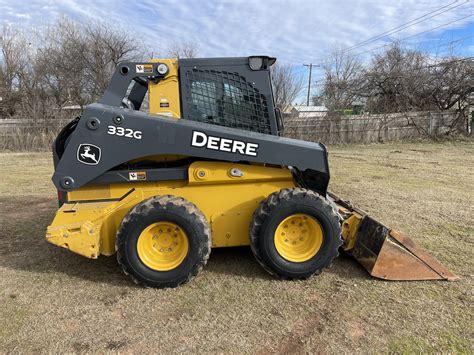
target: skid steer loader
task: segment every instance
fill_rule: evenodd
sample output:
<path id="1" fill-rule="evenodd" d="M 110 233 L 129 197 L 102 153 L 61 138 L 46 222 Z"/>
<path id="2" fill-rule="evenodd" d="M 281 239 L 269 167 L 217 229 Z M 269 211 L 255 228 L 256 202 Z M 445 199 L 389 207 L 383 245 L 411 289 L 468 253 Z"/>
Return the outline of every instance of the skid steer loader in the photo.
<path id="1" fill-rule="evenodd" d="M 354 257 L 375 277 L 390 280 L 420 280 L 437 279 L 452 280 L 456 277 L 406 237 L 378 222 L 346 201 L 327 191 L 329 180 L 328 154 L 325 145 L 281 137 L 282 123 L 281 115 L 274 103 L 269 70 L 276 58 L 262 56 L 237 58 L 185 59 L 169 59 L 120 63 L 100 101 L 87 106 L 80 116 L 64 127 L 53 144 L 55 172 L 52 179 L 57 189 L 60 207 L 46 234 L 47 241 L 89 258 L 116 254 L 121 267 L 135 282 L 148 287 L 174 287 L 190 280 L 207 262 L 212 248 L 250 245 L 257 261 L 271 274 L 286 279 L 302 279 L 319 273 L 331 263 L 341 248 Z M 142 112 L 143 103 L 148 101 L 148 113 Z"/>

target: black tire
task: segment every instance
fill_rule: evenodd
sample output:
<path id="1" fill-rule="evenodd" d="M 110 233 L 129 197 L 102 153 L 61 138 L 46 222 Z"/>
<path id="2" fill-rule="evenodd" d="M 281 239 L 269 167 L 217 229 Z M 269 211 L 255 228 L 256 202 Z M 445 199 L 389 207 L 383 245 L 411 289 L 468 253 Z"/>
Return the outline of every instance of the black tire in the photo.
<path id="1" fill-rule="evenodd" d="M 152 197 L 143 201 L 130 210 L 123 220 L 117 234 L 116 243 L 117 259 L 125 274 L 129 275 L 135 283 L 148 287 L 160 288 L 175 287 L 187 282 L 199 272 L 207 262 L 211 249 L 211 234 L 209 224 L 200 210 L 193 204 L 183 198 L 170 195 Z M 143 230 L 154 223 L 164 221 L 176 224 L 186 233 L 188 244 L 188 251 L 184 259 L 177 267 L 168 271 L 158 271 L 148 267 L 141 260 L 138 254 L 137 247 L 138 238 Z"/>
<path id="2" fill-rule="evenodd" d="M 270 195 L 263 201 L 254 213 L 250 228 L 251 248 L 255 257 L 265 270 L 271 274 L 286 279 L 305 279 L 315 274 L 319 274 L 323 269 L 331 264 L 332 260 L 338 256 L 338 249 L 342 244 L 340 223 L 336 212 L 328 200 L 314 192 L 305 188 L 282 189 Z M 285 259 L 278 253 L 274 240 L 275 232 L 278 225 L 287 217 L 299 213 L 307 214 L 317 220 L 322 229 L 323 241 L 317 253 L 307 261 L 299 262 L 292 262 Z"/>

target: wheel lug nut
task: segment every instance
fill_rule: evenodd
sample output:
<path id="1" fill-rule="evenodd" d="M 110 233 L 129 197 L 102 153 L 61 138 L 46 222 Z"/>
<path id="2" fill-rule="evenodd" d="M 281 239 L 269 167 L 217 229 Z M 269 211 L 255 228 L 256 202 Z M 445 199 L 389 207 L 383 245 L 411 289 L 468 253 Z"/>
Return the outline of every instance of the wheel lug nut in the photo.
<path id="1" fill-rule="evenodd" d="M 168 227 L 167 232 L 171 232 L 171 229 L 169 228 Z"/>
<path id="2" fill-rule="evenodd" d="M 289 240 L 287 239 L 285 239 L 285 241 L 287 244 Z"/>
<path id="3" fill-rule="evenodd" d="M 164 249 L 162 248 L 161 247 L 160 252 L 164 252 Z"/>
<path id="4" fill-rule="evenodd" d="M 172 248 L 168 248 L 168 251 L 171 252 L 172 250 Z"/>
<path id="5" fill-rule="evenodd" d="M 161 234 L 163 232 L 160 228 L 159 233 Z"/>
<path id="6" fill-rule="evenodd" d="M 176 246 L 179 244 L 176 242 L 172 243 Z"/>

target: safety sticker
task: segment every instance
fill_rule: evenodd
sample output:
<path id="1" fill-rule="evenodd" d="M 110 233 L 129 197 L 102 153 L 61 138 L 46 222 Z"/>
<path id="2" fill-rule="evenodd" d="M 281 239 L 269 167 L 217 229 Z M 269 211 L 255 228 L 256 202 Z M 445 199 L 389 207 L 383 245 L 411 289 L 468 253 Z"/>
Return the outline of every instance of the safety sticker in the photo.
<path id="1" fill-rule="evenodd" d="M 130 172 L 129 175 L 129 180 L 132 181 L 142 181 L 146 180 L 146 172 Z"/>
<path id="2" fill-rule="evenodd" d="M 140 65 L 136 65 L 136 73 L 153 73 L 153 65 L 151 64 L 138 64 Z"/>

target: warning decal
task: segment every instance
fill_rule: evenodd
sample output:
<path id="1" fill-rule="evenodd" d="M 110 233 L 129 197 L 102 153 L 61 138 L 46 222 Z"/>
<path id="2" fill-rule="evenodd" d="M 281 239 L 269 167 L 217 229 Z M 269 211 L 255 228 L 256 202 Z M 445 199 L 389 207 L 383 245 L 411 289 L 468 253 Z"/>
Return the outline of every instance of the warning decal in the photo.
<path id="1" fill-rule="evenodd" d="M 140 65 L 136 65 L 136 73 L 153 73 L 153 65 L 151 64 L 138 64 Z"/>
<path id="2" fill-rule="evenodd" d="M 132 181 L 142 181 L 146 180 L 146 172 L 130 172 L 129 175 L 129 180 Z"/>

